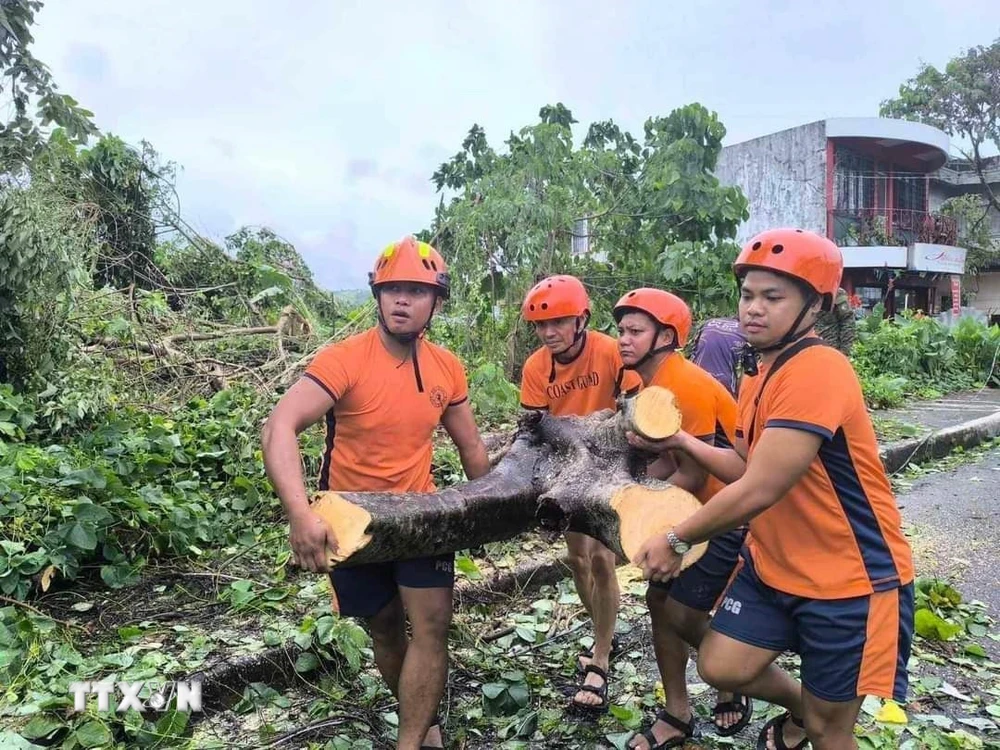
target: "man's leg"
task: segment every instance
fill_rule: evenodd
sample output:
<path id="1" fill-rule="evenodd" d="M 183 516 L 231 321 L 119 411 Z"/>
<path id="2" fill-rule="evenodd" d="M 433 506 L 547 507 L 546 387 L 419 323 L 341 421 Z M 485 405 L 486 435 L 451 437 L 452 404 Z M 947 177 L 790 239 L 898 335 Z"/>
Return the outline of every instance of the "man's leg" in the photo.
<path id="1" fill-rule="evenodd" d="M 358 618 L 365 620 L 372 638 L 376 664 L 390 691 L 397 696 L 398 681 L 407 646 L 404 613 L 398 594 L 392 564 L 369 564 L 346 569 L 335 569 L 330 575 L 340 616 Z"/>
<path id="2" fill-rule="evenodd" d="M 698 652 L 698 672 L 704 680 L 721 691 L 736 692 L 785 707 L 793 717 L 801 719 L 803 714 L 801 685 L 773 663 L 782 652 L 795 649 L 799 645 L 797 624 L 790 615 L 785 598 L 758 578 L 750 557 L 745 557 L 745 563 L 740 569 L 716 611 L 709 630 L 704 636 Z M 792 748 L 804 738 L 804 730 L 790 721 L 784 721 L 782 729 L 787 745 Z"/>
<path id="3" fill-rule="evenodd" d="M 858 746 L 853 733 L 863 698 L 859 697 L 849 702 L 829 702 L 818 697 L 803 687 L 803 701 L 805 729 L 814 750 L 855 750 Z M 774 746 L 772 741 L 769 747 Z"/>
<path id="4" fill-rule="evenodd" d="M 425 744 L 443 747 L 439 726 L 428 732 L 443 694 L 447 676 L 448 660 L 448 634 L 452 613 L 452 588 L 409 588 L 400 586 L 400 595 L 412 626 L 412 637 L 406 652 L 399 681 L 400 718 L 398 746 L 399 750 L 416 749 Z"/>
<path id="5" fill-rule="evenodd" d="M 688 724 L 692 716 L 686 680 L 689 647 L 699 648 L 710 621 L 709 613 L 720 600 L 734 576 L 745 534 L 742 530 L 736 530 L 712 539 L 706 552 L 698 562 L 668 583 L 650 582 L 645 599 L 651 616 L 655 654 L 664 689 L 666 714 Z M 650 730 L 658 743 L 683 736 L 682 730 L 658 717 Z M 638 735 L 632 740 L 631 747 L 644 749 L 650 744 L 648 738 Z M 734 713 L 730 724 L 736 724 L 742 717 Z M 719 702 L 732 699 L 720 691 Z"/>
<path id="6" fill-rule="evenodd" d="M 452 599 L 454 580 L 454 554 L 398 562 L 394 564 L 395 577 L 404 608 L 409 618 L 412 632 L 399 679 L 400 718 L 398 749 L 415 749 L 421 746 L 442 747 L 441 726 L 431 724 L 438 709 L 447 678 L 448 658 L 448 633 L 452 616 Z"/>
<path id="7" fill-rule="evenodd" d="M 796 621 L 801 641 L 803 696 L 805 728 L 815 750 L 840 750 L 857 747 L 854 737 L 854 728 L 864 695 L 870 694 L 903 702 L 906 698 L 908 679 L 907 669 L 913 633 L 913 584 L 860 597 L 831 600 L 797 600 Z"/>
<path id="8" fill-rule="evenodd" d="M 646 601 L 650 613 L 653 635 L 654 650 L 665 696 L 665 710 L 672 716 L 688 724 L 692 718 L 686 681 L 686 670 L 689 657 L 689 644 L 697 648 L 707 628 L 708 614 L 690 608 L 671 598 L 669 588 L 651 584 L 647 590 Z M 680 730 L 659 719 L 650 728 L 658 744 L 683 734 Z M 636 735 L 629 747 L 645 749 L 650 745 L 644 736 Z"/>
<path id="9" fill-rule="evenodd" d="M 577 592 L 588 615 L 593 619 L 592 608 L 592 594 L 594 586 L 589 554 L 589 543 L 591 538 L 579 533 L 566 531 L 564 535 L 567 546 L 568 554 L 567 561 L 572 571 Z"/>
<path id="10" fill-rule="evenodd" d="M 375 661 L 380 673 L 393 695 L 398 698 L 398 686 L 400 674 L 407 650 L 407 642 L 404 610 L 400 599 L 397 595 L 391 602 L 372 618 L 367 618 L 368 629 L 372 638 Z"/>
<path id="11" fill-rule="evenodd" d="M 596 540 L 582 535 L 576 535 L 582 537 L 580 546 L 588 562 L 592 587 L 590 595 L 591 610 L 594 632 L 593 657 L 588 661 L 606 672 L 609 668 L 610 656 L 618 611 L 620 594 L 616 573 L 616 559 L 614 553 Z M 599 706 L 602 702 L 601 697 L 589 691 L 580 690 L 573 699 L 577 704 Z M 605 682 L 599 675 L 592 672 L 587 674 L 584 684 L 600 688 Z"/>
<path id="12" fill-rule="evenodd" d="M 698 655 L 698 672 L 704 681 L 722 691 L 737 692 L 781 706 L 787 709 L 792 716 L 801 718 L 804 714 L 801 685 L 772 662 L 783 652 L 752 646 L 711 629 L 703 639 Z M 793 747 L 805 738 L 805 730 L 786 720 L 782 726 L 783 738 L 787 747 Z M 770 740 L 767 747 L 772 750 L 778 747 Z"/>

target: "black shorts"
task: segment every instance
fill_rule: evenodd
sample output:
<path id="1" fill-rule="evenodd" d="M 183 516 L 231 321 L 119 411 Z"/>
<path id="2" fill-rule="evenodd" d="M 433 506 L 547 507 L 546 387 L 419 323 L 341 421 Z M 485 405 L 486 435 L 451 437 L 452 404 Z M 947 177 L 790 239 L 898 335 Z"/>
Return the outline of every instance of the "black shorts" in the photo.
<path id="1" fill-rule="evenodd" d="M 377 563 L 342 569 L 335 568 L 330 575 L 331 581 L 338 600 L 341 616 L 368 618 L 375 616 L 396 597 L 400 586 L 411 588 L 454 588 L 454 553 L 440 556 L 417 558 L 393 562 Z"/>
<path id="2" fill-rule="evenodd" d="M 665 582 L 650 582 L 649 587 L 668 590 L 671 598 L 697 611 L 710 612 L 727 588 L 736 568 L 747 531 L 746 527 L 726 532 L 710 540 L 707 550 L 698 561 L 675 578 Z"/>

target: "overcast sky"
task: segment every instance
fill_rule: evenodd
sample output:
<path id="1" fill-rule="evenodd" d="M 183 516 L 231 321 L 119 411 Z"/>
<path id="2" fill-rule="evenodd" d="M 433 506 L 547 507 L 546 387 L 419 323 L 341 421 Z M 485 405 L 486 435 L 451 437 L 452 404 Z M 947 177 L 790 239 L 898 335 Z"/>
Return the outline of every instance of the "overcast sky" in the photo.
<path id="1" fill-rule="evenodd" d="M 50 66 L 60 87 L 94 112 L 98 127 L 136 145 L 143 138 L 183 168 L 178 185 L 184 215 L 193 226 L 216 241 L 244 224 L 269 226 L 297 245 L 322 285 L 334 289 L 362 287 L 375 253 L 391 239 L 427 226 L 438 198 L 428 178 L 457 149 L 472 123 L 482 124 L 495 147 L 513 130 L 535 121 L 541 105 L 562 101 L 580 121 L 578 133 L 591 121 L 610 118 L 639 134 L 644 119 L 696 100 L 719 113 L 731 143 L 829 116 L 870 116 L 924 61 L 940 66 L 964 48 L 1000 37 L 999 0 L 847 0 L 823 4 L 789 0 L 721 0 L 685 3 L 542 0 L 535 2 L 389 2 L 213 0 L 47 0 L 35 26 L 35 54 Z"/>

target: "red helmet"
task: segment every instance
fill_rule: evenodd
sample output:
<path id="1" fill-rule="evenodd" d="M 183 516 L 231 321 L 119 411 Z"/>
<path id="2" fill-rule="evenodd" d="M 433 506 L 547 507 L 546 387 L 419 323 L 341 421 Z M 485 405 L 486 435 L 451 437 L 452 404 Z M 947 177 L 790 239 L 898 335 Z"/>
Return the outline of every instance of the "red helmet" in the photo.
<path id="1" fill-rule="evenodd" d="M 613 310 L 614 318 L 619 322 L 624 315 L 632 311 L 640 311 L 650 316 L 662 325 L 673 329 L 676 337 L 675 345 L 679 348 L 685 346 L 692 326 L 692 315 L 689 307 L 681 298 L 671 293 L 656 288 L 640 288 L 628 292 L 619 299 Z"/>
<path id="2" fill-rule="evenodd" d="M 823 298 L 823 310 L 830 309 L 838 290 L 843 270 L 843 258 L 839 247 L 832 241 L 815 233 L 799 229 L 784 228 L 767 230 L 755 236 L 745 245 L 732 267 L 738 278 L 742 278 L 748 271 L 756 269 L 769 271 L 797 279 L 809 286 Z"/>
<path id="3" fill-rule="evenodd" d="M 369 285 L 375 293 L 382 284 L 393 282 L 410 282 L 426 284 L 435 287 L 442 298 L 448 298 L 450 291 L 450 278 L 445 261 L 438 251 L 429 244 L 409 236 L 388 245 L 378 256 L 373 271 L 369 272 Z"/>
<path id="4" fill-rule="evenodd" d="M 526 321 L 533 322 L 568 317 L 577 317 L 590 312 L 590 303 L 588 293 L 580 280 L 570 275 L 554 275 L 541 280 L 528 292 L 522 305 L 522 315 Z"/>

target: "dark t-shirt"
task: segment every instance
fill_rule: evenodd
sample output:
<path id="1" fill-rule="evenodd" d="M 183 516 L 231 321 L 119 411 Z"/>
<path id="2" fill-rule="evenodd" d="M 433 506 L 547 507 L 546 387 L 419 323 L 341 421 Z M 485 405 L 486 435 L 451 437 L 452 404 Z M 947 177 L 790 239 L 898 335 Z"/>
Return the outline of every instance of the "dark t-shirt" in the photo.
<path id="1" fill-rule="evenodd" d="M 739 329 L 738 319 L 733 318 L 715 318 L 707 321 L 701 329 L 692 354 L 692 361 L 717 379 L 735 398 L 736 394 L 741 357 L 747 343 L 746 339 Z"/>

